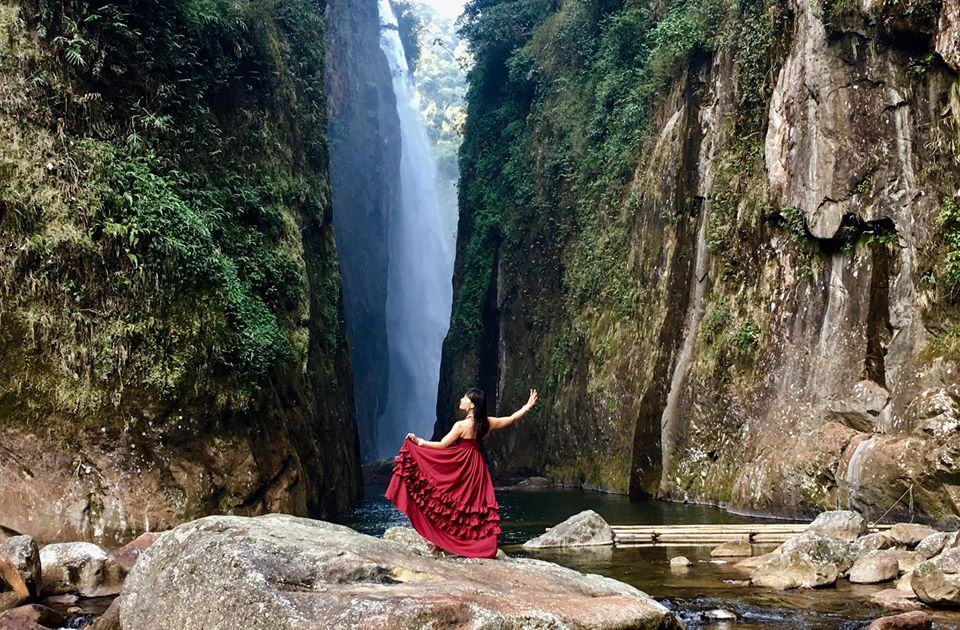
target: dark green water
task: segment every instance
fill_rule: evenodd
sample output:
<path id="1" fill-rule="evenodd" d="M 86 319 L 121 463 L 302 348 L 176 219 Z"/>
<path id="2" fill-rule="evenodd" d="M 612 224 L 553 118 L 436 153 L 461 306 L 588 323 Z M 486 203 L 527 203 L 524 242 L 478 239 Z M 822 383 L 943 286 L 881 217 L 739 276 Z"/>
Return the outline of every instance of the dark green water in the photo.
<path id="1" fill-rule="evenodd" d="M 843 580 L 834 588 L 811 590 L 775 591 L 750 587 L 743 584 L 746 574 L 727 563 L 710 562 L 710 546 L 613 548 L 525 553 L 519 545 L 579 511 L 592 508 L 612 524 L 642 524 L 742 523 L 757 521 L 709 507 L 655 502 L 632 503 L 621 496 L 562 489 L 546 491 L 520 491 L 498 490 L 497 496 L 501 506 L 501 546 L 509 555 L 524 555 L 550 561 L 584 572 L 600 574 L 629 583 L 676 611 L 687 627 L 693 629 L 755 630 L 765 628 L 854 630 L 866 627 L 872 619 L 896 612 L 884 610 L 869 603 L 870 594 L 891 586 L 855 585 Z M 338 517 L 337 521 L 365 533 L 378 536 L 393 525 L 409 525 L 408 520 L 383 497 L 384 485 L 369 485 L 364 504 Z M 960 614 L 940 613 L 935 616 L 937 629 L 960 628 Z M 695 564 L 684 570 L 670 569 L 669 558 L 677 555 L 687 556 Z M 707 615 L 718 608 L 737 615 L 735 621 L 712 621 Z M 757 548 L 758 553 L 770 550 Z"/>

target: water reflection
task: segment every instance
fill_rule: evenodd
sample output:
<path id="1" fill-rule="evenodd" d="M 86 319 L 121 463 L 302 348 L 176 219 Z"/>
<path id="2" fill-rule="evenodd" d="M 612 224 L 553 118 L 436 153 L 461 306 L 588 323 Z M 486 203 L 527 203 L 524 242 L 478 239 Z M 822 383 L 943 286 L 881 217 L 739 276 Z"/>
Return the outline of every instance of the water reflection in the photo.
<path id="1" fill-rule="evenodd" d="M 887 611 L 868 603 L 871 594 L 893 585 L 860 585 L 841 580 L 836 588 L 810 590 L 774 591 L 744 586 L 746 573 L 733 567 L 733 562 L 714 561 L 709 557 L 710 546 L 673 546 L 525 551 L 519 545 L 583 509 L 593 509 L 612 524 L 642 524 L 746 523 L 758 521 L 710 507 L 651 502 L 631 503 L 625 497 L 572 490 L 555 489 L 546 491 L 520 491 L 498 490 L 497 496 L 501 506 L 501 545 L 507 553 L 543 559 L 586 573 L 595 573 L 631 584 L 675 610 L 688 628 L 747 630 L 771 628 L 852 630 L 865 628 L 869 621 L 897 611 Z M 382 497 L 386 486 L 367 487 L 367 498 L 363 505 L 341 516 L 338 521 L 365 533 L 379 535 L 393 525 L 409 525 L 407 518 Z M 934 629 L 960 628 L 960 613 L 936 613 Z M 669 559 L 678 555 L 686 556 L 693 564 L 685 570 L 670 568 Z M 735 620 L 710 619 L 710 613 L 718 610 L 734 613 Z M 774 546 L 755 546 L 755 554 L 770 551 Z"/>

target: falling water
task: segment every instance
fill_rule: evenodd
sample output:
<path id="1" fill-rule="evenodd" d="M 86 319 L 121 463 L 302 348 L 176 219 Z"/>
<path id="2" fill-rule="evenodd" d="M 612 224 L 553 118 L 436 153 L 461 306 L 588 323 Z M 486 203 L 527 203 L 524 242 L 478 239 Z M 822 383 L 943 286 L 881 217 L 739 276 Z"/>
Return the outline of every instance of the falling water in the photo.
<path id="1" fill-rule="evenodd" d="M 389 373 L 387 399 L 384 412 L 378 420 L 378 456 L 385 457 L 395 453 L 407 431 L 429 438 L 434 425 L 442 345 L 448 329 L 452 302 L 452 282 L 454 246 L 453 237 L 444 228 L 437 187 L 437 167 L 399 35 L 396 18 L 388 0 L 379 0 L 381 23 L 380 45 L 390 65 L 401 130 L 400 205 L 397 215 L 390 218 L 388 243 L 389 255 L 386 314 Z"/>

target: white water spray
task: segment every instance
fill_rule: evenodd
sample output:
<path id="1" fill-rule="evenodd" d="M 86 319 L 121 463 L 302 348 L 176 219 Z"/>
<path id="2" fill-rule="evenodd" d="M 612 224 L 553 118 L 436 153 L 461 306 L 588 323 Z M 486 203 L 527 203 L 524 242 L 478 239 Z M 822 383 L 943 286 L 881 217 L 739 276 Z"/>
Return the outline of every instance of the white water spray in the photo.
<path id="1" fill-rule="evenodd" d="M 383 415 L 377 419 L 379 458 L 395 454 L 408 431 L 429 439 L 436 419 L 436 406 L 442 345 L 448 329 L 452 303 L 452 281 L 455 237 L 445 230 L 437 187 L 437 167 L 399 35 L 396 17 L 388 0 L 379 0 L 381 27 L 380 45 L 391 69 L 401 129 L 400 206 L 396 215 L 390 217 L 388 241 L 389 259 L 387 285 L 386 320 L 389 373 L 387 399 Z"/>

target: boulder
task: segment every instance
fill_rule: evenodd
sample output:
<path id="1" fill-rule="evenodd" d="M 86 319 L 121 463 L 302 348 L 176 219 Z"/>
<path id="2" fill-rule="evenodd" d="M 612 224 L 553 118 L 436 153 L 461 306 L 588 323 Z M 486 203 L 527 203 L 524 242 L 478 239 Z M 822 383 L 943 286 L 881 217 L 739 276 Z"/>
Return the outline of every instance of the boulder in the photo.
<path id="1" fill-rule="evenodd" d="M 832 585 L 836 582 L 840 574 L 835 563 L 816 562 L 799 554 L 778 554 L 751 571 L 751 580 L 755 586 L 778 589 L 813 588 Z"/>
<path id="2" fill-rule="evenodd" d="M 374 461 L 363 466 L 362 473 L 364 481 L 368 483 L 389 483 L 392 477 L 393 470 L 395 463 L 395 456 L 383 459 Z"/>
<path id="3" fill-rule="evenodd" d="M 872 584 L 890 581 L 896 579 L 899 574 L 899 567 L 897 558 L 888 550 L 879 550 L 869 552 L 856 560 L 849 572 L 848 578 L 851 583 Z"/>
<path id="4" fill-rule="evenodd" d="M 779 555 L 778 551 L 769 553 L 756 556 L 748 557 L 734 564 L 735 568 L 746 570 L 751 570 L 761 565 L 771 559 Z"/>
<path id="5" fill-rule="evenodd" d="M 523 480 L 509 487 L 512 490 L 544 490 L 552 487 L 552 483 L 548 478 L 534 476 Z"/>
<path id="6" fill-rule="evenodd" d="M 385 531 L 382 537 L 385 540 L 403 545 L 409 549 L 420 555 L 432 557 L 440 554 L 441 550 L 437 546 L 423 538 L 422 536 L 410 527 L 391 527 Z"/>
<path id="7" fill-rule="evenodd" d="M 160 537 L 161 533 L 151 532 L 142 534 L 132 541 L 110 553 L 109 557 L 113 562 L 127 572 L 132 568 L 141 554 Z"/>
<path id="8" fill-rule="evenodd" d="M 896 546 L 896 542 L 894 539 L 882 532 L 876 532 L 865 535 L 859 538 L 851 544 L 850 549 L 852 559 L 856 559 L 871 551 L 886 549 Z"/>
<path id="9" fill-rule="evenodd" d="M 899 589 L 885 589 L 872 594 L 871 599 L 874 603 L 884 608 L 895 610 L 910 611 L 918 610 L 924 607 L 918 600 L 916 596 L 913 592 L 907 593 Z"/>
<path id="10" fill-rule="evenodd" d="M 900 574 L 906 574 L 910 573 L 922 562 L 927 559 L 921 554 L 915 551 L 910 551 L 899 549 L 891 549 L 884 552 L 897 560 Z"/>
<path id="11" fill-rule="evenodd" d="M 748 539 L 742 539 L 740 540 L 725 542 L 719 545 L 712 550 L 710 555 L 715 558 L 734 557 L 740 558 L 752 556 L 752 547 Z"/>
<path id="12" fill-rule="evenodd" d="M 40 582 L 41 567 L 38 547 L 35 541 L 30 536 L 15 536 L 9 538 L 0 544 L 0 560 L 6 560 L 16 569 L 27 589 L 30 598 L 36 598 L 38 594 L 38 589 Z"/>
<path id="13" fill-rule="evenodd" d="M 126 572 L 111 560 L 100 547 L 91 543 L 78 542 L 47 545 L 40 550 L 40 558 L 42 570 L 41 594 L 48 595 L 67 593 L 76 593 L 85 597 L 97 597 L 115 595 L 119 593 Z"/>
<path id="14" fill-rule="evenodd" d="M 896 615 L 879 618 L 870 624 L 866 630 L 929 630 L 932 626 L 932 619 L 929 614 L 919 611 L 914 611 Z"/>
<path id="15" fill-rule="evenodd" d="M 806 531 L 850 542 L 854 541 L 867 532 L 867 526 L 863 517 L 855 512 L 846 510 L 824 512 L 817 516 Z"/>
<path id="16" fill-rule="evenodd" d="M 897 582 L 896 589 L 907 593 L 911 596 L 916 597 L 911 584 L 912 576 L 912 572 L 903 574 Z"/>
<path id="17" fill-rule="evenodd" d="M 4 611 L 8 609 L 15 608 L 29 599 L 30 593 L 28 588 L 16 567 L 11 561 L 4 558 L 0 558 L 0 611 Z"/>
<path id="18" fill-rule="evenodd" d="M 66 623 L 66 618 L 61 614 L 50 608 L 36 604 L 32 604 L 8 610 L 0 615 L 0 627 L 4 630 L 45 630 L 49 628 L 59 628 Z"/>
<path id="19" fill-rule="evenodd" d="M 911 586 L 921 601 L 933 605 L 960 606 L 960 559 L 960 549 L 956 548 L 946 549 L 942 554 L 923 562 L 914 570 L 911 579 Z"/>
<path id="20" fill-rule="evenodd" d="M 940 554 L 946 548 L 956 547 L 960 537 L 960 533 L 956 532 L 937 532 L 923 539 L 916 547 L 916 551 L 924 557 L 928 559 Z"/>
<path id="21" fill-rule="evenodd" d="M 809 531 L 785 542 L 777 551 L 766 555 L 764 560 L 752 569 L 751 578 L 754 585 L 780 589 L 803 588 L 814 588 L 834 584 L 841 574 L 850 567 L 850 544 L 844 541 Z"/>
<path id="22" fill-rule="evenodd" d="M 936 51 L 954 71 L 960 71 L 960 0 L 944 0 L 939 20 L 935 44 Z"/>
<path id="23" fill-rule="evenodd" d="M 550 529 L 542 535 L 530 540 L 523 544 L 523 548 L 530 549 L 611 545 L 615 542 L 612 530 L 603 518 L 592 510 L 586 510 L 571 517 Z"/>
<path id="24" fill-rule="evenodd" d="M 676 556 L 671 558 L 669 562 L 671 567 L 689 567 L 692 563 L 689 559 L 684 556 Z"/>
<path id="25" fill-rule="evenodd" d="M 344 526 L 285 515 L 274 514 L 253 518 L 226 516 L 209 517 L 181 525 L 163 536 L 142 555 L 126 580 L 120 599 L 120 621 L 125 630 L 168 630 L 172 628 L 212 628 L 234 630 L 314 628 L 487 627 L 571 627 L 679 630 L 679 623 L 666 608 L 633 587 L 608 578 L 584 574 L 547 562 L 531 559 L 497 560 L 424 557 L 401 545 L 356 532 Z"/>
<path id="26" fill-rule="evenodd" d="M 853 561 L 850 550 L 850 544 L 843 540 L 815 533 L 806 532 L 801 535 L 788 540 L 778 549 L 778 553 L 786 555 L 799 555 L 813 559 L 816 563 L 834 563 L 841 573 L 849 569 Z"/>
<path id="27" fill-rule="evenodd" d="M 916 524 L 899 523 L 887 530 L 886 535 L 894 539 L 897 544 L 914 547 L 926 538 L 937 533 L 937 530 L 924 525 Z"/>

